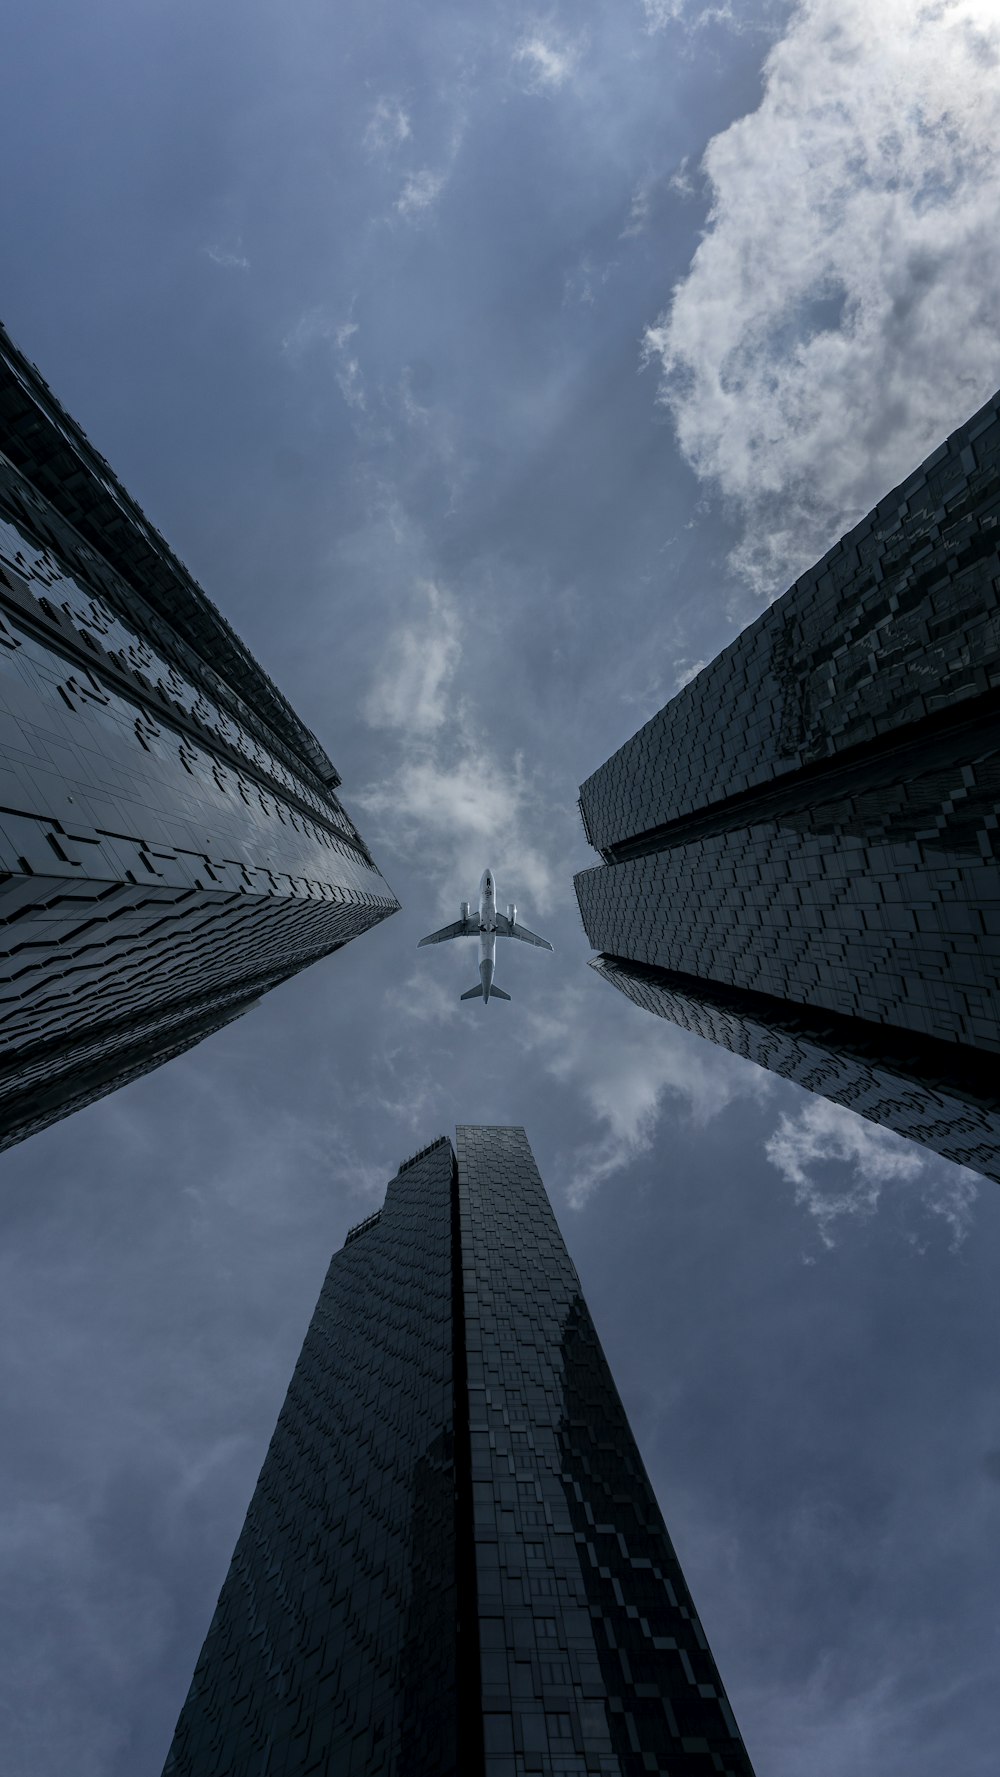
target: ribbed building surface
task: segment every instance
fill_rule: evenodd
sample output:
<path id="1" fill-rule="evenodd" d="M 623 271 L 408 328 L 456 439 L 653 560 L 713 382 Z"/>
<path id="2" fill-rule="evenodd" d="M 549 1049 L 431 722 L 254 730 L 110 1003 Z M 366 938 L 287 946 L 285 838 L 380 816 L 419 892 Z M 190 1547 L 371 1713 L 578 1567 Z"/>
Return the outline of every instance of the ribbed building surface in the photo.
<path id="1" fill-rule="evenodd" d="M 575 879 L 581 914 L 603 973 L 640 1003 L 980 1169 L 997 1173 L 1000 1127 L 996 1058 L 1000 1053 L 1000 411 L 996 397 L 582 785 L 581 810 L 588 837 L 606 862 Z M 837 1032 L 827 1084 L 819 1084 L 815 1056 L 797 1049 L 802 1024 L 822 1015 Z M 715 1007 L 725 995 L 725 1018 L 706 1013 L 702 988 Z"/>
<path id="2" fill-rule="evenodd" d="M 164 1777 L 522 1777 L 753 1776 L 747 1756 L 522 1129 L 464 1127 L 458 1130 L 457 1157 L 444 1137 L 399 1169 L 379 1212 L 352 1234 L 332 1261 L 178 1725 Z"/>
<path id="3" fill-rule="evenodd" d="M 335 793 L 339 780 L 326 754 L 0 328 L 0 1146 L 6 1146 L 182 1051 L 250 1007 L 261 994 L 394 911 L 397 903 Z"/>
<path id="4" fill-rule="evenodd" d="M 589 965 L 637 1005 L 817 1093 L 985 1175 L 1000 1179 L 1000 1088 L 996 1063 L 990 1056 L 972 1057 L 954 1047 L 903 1036 L 894 1045 L 883 1031 L 874 1037 L 866 1023 L 783 1002 L 603 955 Z"/>

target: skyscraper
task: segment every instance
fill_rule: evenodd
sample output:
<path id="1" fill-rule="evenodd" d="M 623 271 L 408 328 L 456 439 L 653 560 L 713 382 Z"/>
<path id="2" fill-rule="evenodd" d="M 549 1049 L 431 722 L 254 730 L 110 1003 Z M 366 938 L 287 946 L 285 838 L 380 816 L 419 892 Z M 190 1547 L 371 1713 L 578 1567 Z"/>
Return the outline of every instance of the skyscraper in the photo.
<path id="1" fill-rule="evenodd" d="M 165 1777 L 478 1777 L 741 1774 L 752 1770 L 522 1129 L 462 1127 L 455 1154 L 444 1136 L 400 1167 L 381 1208 L 353 1231 L 331 1262 L 178 1725 Z"/>
<path id="2" fill-rule="evenodd" d="M 271 988 L 391 913 L 398 905 L 336 793 L 340 778 L 323 750 L 10 340 L 0 328 L 0 1146 L 8 1145 L 177 1054 L 240 1014 Z"/>
<path id="3" fill-rule="evenodd" d="M 1000 1178 L 1000 411 L 996 396 L 584 783 L 580 805 L 587 837 L 605 861 L 575 878 L 579 904 L 598 970 L 639 1004 L 991 1176 Z"/>

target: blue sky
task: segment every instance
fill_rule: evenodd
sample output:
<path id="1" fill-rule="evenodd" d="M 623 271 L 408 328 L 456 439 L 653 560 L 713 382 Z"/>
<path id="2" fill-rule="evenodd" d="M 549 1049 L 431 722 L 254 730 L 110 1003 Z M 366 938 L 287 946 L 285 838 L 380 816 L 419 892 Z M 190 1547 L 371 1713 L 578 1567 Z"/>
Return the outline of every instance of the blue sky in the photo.
<path id="1" fill-rule="evenodd" d="M 590 861 L 575 809 L 579 782 L 1000 382 L 999 32 L 989 0 L 882 0 L 701 7 L 672 0 L 548 7 L 354 4 L 38 0 L 6 25 L 3 320 L 327 748 L 403 911 L 187 1057 L 3 1157 L 0 1718 L 11 1777 L 156 1777 L 328 1258 L 404 1156 L 460 1121 L 523 1122 L 532 1140 L 760 1777 L 924 1777 L 991 1772 L 997 1731 L 995 1603 L 988 1577 L 1000 1513 L 995 1264 L 1000 1204 L 993 1188 L 639 1012 L 588 972 L 571 873 Z M 524 919 L 558 947 L 499 959 L 511 1006 L 460 1006 L 477 970 L 471 947 L 414 948 L 473 892 L 487 861 Z"/>

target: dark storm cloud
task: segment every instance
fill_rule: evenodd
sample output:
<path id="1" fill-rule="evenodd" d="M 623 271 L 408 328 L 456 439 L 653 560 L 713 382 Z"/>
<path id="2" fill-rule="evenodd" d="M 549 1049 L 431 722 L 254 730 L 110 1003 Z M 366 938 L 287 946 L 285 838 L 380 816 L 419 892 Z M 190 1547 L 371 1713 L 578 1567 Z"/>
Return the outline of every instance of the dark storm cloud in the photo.
<path id="1" fill-rule="evenodd" d="M 570 877 L 589 858 L 575 808 L 578 783 L 732 633 L 728 552 L 737 540 L 679 456 L 640 343 L 694 256 L 707 211 L 692 174 L 710 137 L 759 104 L 762 39 L 715 24 L 684 35 L 658 6 L 592 5 L 561 12 L 279 4 L 69 7 L 44 0 L 8 26 L 7 143 L 5 321 L 326 746 L 403 910 L 186 1057 L 4 1157 L 1 1316 L 7 1361 L 3 1464 L 4 1734 L 11 1777 L 156 1777 L 331 1249 L 378 1200 L 399 1159 L 461 1120 L 524 1123 L 564 1226 L 751 1749 L 772 1777 L 985 1773 L 997 1721 L 981 1669 L 992 1626 L 980 1551 L 995 1535 L 998 1404 L 986 1356 L 995 1346 L 995 1195 L 971 1203 L 932 1161 L 905 1177 L 862 1140 L 808 1124 L 808 1096 L 641 1014 L 590 974 Z M 416 940 L 472 894 L 485 863 L 557 952 L 500 957 L 511 1006 L 460 1007 L 476 966 L 462 946 L 416 954 Z M 784 1172 L 764 1151 L 781 1134 Z"/>

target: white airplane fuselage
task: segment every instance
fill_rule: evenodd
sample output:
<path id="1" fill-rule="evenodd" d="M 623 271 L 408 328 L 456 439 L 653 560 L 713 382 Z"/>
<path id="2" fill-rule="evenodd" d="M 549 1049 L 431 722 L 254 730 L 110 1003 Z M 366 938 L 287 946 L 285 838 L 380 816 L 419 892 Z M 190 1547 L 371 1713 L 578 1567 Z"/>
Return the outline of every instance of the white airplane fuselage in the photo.
<path id="1" fill-rule="evenodd" d="M 484 1001 L 488 1002 L 495 972 L 496 948 L 496 883 L 491 871 L 488 867 L 481 877 L 479 896 L 480 970 Z"/>

